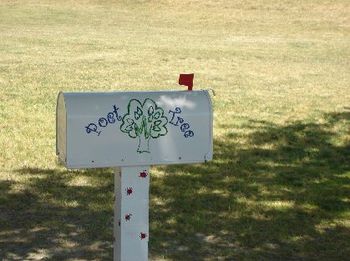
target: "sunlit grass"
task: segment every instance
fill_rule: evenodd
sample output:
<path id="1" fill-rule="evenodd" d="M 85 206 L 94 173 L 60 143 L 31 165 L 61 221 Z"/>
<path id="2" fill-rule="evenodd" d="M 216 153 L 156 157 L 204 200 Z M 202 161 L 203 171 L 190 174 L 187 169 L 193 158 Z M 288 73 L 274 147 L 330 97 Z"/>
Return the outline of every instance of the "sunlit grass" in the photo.
<path id="1" fill-rule="evenodd" d="M 55 152 L 55 114 L 56 98 L 59 91 L 107 91 L 183 89 L 177 82 L 178 73 L 195 72 L 195 89 L 214 89 L 214 160 L 208 164 L 153 167 L 151 176 L 150 241 L 150 258 L 154 260 L 343 260 L 349 257 L 350 213 L 349 199 L 350 179 L 350 86 L 350 47 L 350 5 L 346 0 L 276 1 L 265 0 L 251 1 L 93 1 L 30 1 L 20 2 L 3 0 L 0 6 L 0 260 L 68 259 L 112 260 L 113 169 L 69 171 L 57 163 Z"/>

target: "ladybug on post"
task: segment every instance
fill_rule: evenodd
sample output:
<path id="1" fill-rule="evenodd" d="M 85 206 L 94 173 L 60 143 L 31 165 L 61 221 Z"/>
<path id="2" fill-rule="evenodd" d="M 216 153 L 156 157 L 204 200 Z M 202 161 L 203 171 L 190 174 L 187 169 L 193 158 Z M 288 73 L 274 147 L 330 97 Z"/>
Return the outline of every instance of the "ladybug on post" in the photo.
<path id="1" fill-rule="evenodd" d="M 130 221 L 132 214 L 126 214 L 125 216 L 125 220 L 128 221 Z"/>
<path id="2" fill-rule="evenodd" d="M 129 187 L 126 189 L 127 195 L 131 195 L 133 192 L 133 188 L 131 187 Z"/>
<path id="3" fill-rule="evenodd" d="M 144 178 L 146 178 L 148 175 L 147 171 L 145 170 L 139 173 L 139 177 Z"/>

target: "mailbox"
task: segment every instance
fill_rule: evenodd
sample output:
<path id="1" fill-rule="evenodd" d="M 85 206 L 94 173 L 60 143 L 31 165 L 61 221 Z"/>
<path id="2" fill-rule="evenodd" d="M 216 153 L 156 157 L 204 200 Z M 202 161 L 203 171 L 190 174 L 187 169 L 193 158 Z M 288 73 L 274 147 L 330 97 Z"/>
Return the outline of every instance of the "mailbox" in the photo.
<path id="1" fill-rule="evenodd" d="M 196 91 L 158 91 L 132 92 L 86 93 L 60 92 L 58 96 L 56 118 L 56 152 L 59 158 L 67 168 L 92 168 L 118 166 L 140 166 L 149 165 L 204 162 L 212 159 L 213 146 L 212 142 L 213 130 L 213 120 L 211 100 L 208 91 L 200 90 Z"/>

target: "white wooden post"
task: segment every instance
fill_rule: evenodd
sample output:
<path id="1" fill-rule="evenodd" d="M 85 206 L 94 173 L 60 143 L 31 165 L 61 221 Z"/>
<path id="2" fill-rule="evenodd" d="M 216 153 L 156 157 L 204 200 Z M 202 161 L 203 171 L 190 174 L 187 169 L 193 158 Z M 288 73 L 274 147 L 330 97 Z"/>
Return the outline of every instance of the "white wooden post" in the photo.
<path id="1" fill-rule="evenodd" d="M 149 223 L 149 187 L 150 183 L 149 166 L 140 166 L 136 167 L 127 167 L 115 168 L 115 193 L 114 216 L 114 261 L 141 261 L 148 260 Z"/>

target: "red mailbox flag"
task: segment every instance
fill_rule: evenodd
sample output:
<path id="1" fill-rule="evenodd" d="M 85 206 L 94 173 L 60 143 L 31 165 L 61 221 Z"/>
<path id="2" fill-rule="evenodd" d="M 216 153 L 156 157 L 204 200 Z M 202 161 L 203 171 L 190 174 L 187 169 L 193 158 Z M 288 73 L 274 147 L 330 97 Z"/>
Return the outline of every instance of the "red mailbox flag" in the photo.
<path id="1" fill-rule="evenodd" d="M 188 90 L 191 91 L 192 91 L 194 75 L 193 73 L 191 74 L 180 74 L 179 80 L 179 84 L 182 85 L 188 86 Z"/>

